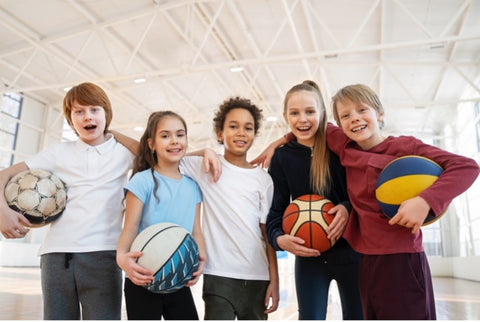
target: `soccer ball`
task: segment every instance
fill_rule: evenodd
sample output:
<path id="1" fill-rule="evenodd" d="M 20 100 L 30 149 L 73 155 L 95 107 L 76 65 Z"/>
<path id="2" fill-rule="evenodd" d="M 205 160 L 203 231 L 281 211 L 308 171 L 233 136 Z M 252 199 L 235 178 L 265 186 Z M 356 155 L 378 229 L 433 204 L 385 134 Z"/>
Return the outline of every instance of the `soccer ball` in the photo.
<path id="1" fill-rule="evenodd" d="M 38 169 L 22 171 L 10 179 L 5 188 L 5 197 L 10 208 L 22 214 L 31 222 L 34 227 L 38 227 L 43 226 L 57 219 L 62 213 L 65 207 L 67 198 L 67 190 L 64 183 L 56 176 L 49 171 Z"/>

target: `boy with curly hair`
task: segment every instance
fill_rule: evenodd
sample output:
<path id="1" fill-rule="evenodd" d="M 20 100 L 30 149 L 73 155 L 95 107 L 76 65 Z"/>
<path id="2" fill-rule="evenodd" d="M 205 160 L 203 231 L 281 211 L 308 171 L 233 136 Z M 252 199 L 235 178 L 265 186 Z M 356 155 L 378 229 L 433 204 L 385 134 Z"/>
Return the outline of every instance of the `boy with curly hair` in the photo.
<path id="1" fill-rule="evenodd" d="M 205 174 L 201 157 L 195 156 L 184 157 L 180 164 L 181 172 L 193 178 L 200 186 L 204 200 L 203 230 L 208 260 L 204 269 L 203 286 L 203 297 L 205 304 L 205 319 L 249 319 L 267 319 L 268 313 L 274 312 L 278 308 L 279 292 L 276 253 L 267 241 L 265 227 L 266 218 L 270 207 L 273 193 L 273 182 L 267 172 L 261 168 L 252 166 L 247 160 L 247 154 L 259 129 L 262 116 L 261 110 L 248 99 L 234 97 L 223 102 L 217 111 L 213 120 L 218 142 L 224 145 L 224 155 L 219 157 L 222 164 L 222 174 L 218 182 L 214 183 L 209 173 Z"/>

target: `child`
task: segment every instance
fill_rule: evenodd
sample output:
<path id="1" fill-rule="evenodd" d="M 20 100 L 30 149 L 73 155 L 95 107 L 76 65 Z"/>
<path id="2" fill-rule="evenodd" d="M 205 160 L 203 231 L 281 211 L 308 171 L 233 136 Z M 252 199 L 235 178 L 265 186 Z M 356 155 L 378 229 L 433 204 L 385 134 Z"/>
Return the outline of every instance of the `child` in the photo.
<path id="1" fill-rule="evenodd" d="M 0 172 L 0 208 L 2 232 L 6 238 L 23 237 L 28 230 L 22 226 L 32 226 L 22 215 L 8 208 L 4 196 L 3 190 L 9 179 L 19 172 L 29 169 L 45 169 L 51 171 L 66 183 L 68 198 L 65 210 L 60 218 L 52 223 L 39 252 L 41 259 L 41 276 L 44 307 L 44 320 L 103 319 L 120 319 L 122 295 L 121 291 L 122 283 L 121 271 L 116 264 L 116 245 L 121 229 L 123 216 L 122 193 L 121 187 L 126 183 L 128 172 L 132 165 L 134 155 L 107 133 L 112 117 L 112 106 L 106 94 L 98 85 L 90 83 L 82 83 L 70 89 L 63 100 L 63 112 L 69 124 L 80 138 L 76 141 L 57 144 L 20 163 L 12 166 Z"/>
<path id="2" fill-rule="evenodd" d="M 222 174 L 218 182 L 213 183 L 209 174 L 204 172 L 201 158 L 193 156 L 184 158 L 180 164 L 182 172 L 194 178 L 200 186 L 204 197 L 205 212 L 203 218 L 203 226 L 208 260 L 205 267 L 203 279 L 203 297 L 205 304 L 205 319 L 234 320 L 232 319 L 263 320 L 267 319 L 267 314 L 277 310 L 279 298 L 278 272 L 275 252 L 266 240 L 265 223 L 273 192 L 272 178 L 262 169 L 253 167 L 247 160 L 247 153 L 251 146 L 260 126 L 261 110 L 247 99 L 236 97 L 224 101 L 217 111 L 214 118 L 214 127 L 219 143 L 224 144 L 224 156 L 220 157 L 222 164 Z"/>
<path id="3" fill-rule="evenodd" d="M 351 206 L 348 200 L 344 170 L 335 154 L 329 152 L 325 141 L 326 123 L 326 111 L 318 85 L 311 81 L 305 81 L 292 87 L 286 94 L 284 102 L 284 116 L 292 131 L 296 136 L 296 141 L 291 142 L 276 150 L 269 168 L 275 186 L 273 201 L 267 219 L 267 231 L 270 243 L 277 250 L 286 250 L 296 255 L 295 262 L 295 280 L 300 320 L 325 320 L 330 282 L 336 280 L 340 294 L 344 319 L 362 319 L 362 311 L 358 287 L 358 266 L 359 256 L 341 236 L 347 222 Z M 337 233 L 329 235 L 336 243 L 331 249 L 321 254 L 318 250 L 303 246 L 304 241 L 300 238 L 285 234 L 282 229 L 283 214 L 291 200 L 305 194 L 320 194 L 337 205 L 329 212 L 335 214 L 335 218 L 329 228 Z"/>
<path id="4" fill-rule="evenodd" d="M 128 319 L 166 319 L 199 320 L 192 294 L 189 286 L 194 285 L 200 277 L 205 261 L 205 248 L 200 223 L 200 205 L 202 197 L 198 185 L 191 179 L 181 174 L 178 167 L 180 160 L 185 154 L 187 147 L 187 129 L 185 121 L 176 113 L 169 111 L 153 112 L 149 118 L 147 127 L 140 141 L 139 152 L 134 161 L 133 176 L 126 186 L 126 209 L 124 226 L 118 242 L 117 253 L 117 263 L 126 273 L 124 292 Z M 153 280 L 153 272 L 142 267 L 136 263 L 136 259 L 141 256 L 142 252 L 129 252 L 130 248 L 137 234 L 147 227 L 160 222 L 171 222 L 182 226 L 191 232 L 199 247 L 200 257 L 200 265 L 194 276 L 185 287 L 175 292 L 166 294 L 153 293 L 142 287 Z"/>
<path id="5" fill-rule="evenodd" d="M 339 155 L 340 159 L 346 170 L 348 191 L 353 209 L 344 237 L 349 241 L 353 248 L 362 254 L 360 262 L 359 284 L 365 319 L 423 320 L 436 318 L 434 296 L 430 271 L 427 259 L 423 249 L 421 226 L 431 208 L 436 215 L 442 214 L 454 197 L 465 191 L 475 180 L 479 172 L 479 166 L 474 160 L 454 154 L 426 144 L 412 136 L 385 137 L 380 133 L 384 115 L 383 107 L 376 93 L 365 85 L 358 84 L 345 87 L 338 91 L 333 98 L 333 110 L 335 119 L 341 128 L 329 124 L 327 130 L 327 143 L 331 150 Z M 403 202 L 395 216 L 389 220 L 383 215 L 375 196 L 375 185 L 380 172 L 391 161 L 399 157 L 412 154 L 427 157 L 440 165 L 444 170 L 436 182 L 418 196 Z"/>

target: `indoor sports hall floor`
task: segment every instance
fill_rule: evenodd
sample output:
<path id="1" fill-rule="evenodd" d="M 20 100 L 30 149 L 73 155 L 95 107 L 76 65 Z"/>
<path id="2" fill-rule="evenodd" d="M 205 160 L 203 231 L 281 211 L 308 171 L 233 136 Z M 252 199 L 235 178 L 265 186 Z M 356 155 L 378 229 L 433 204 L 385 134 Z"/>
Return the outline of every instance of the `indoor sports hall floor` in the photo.
<path id="1" fill-rule="evenodd" d="M 0 320 L 42 320 L 42 307 L 40 283 L 40 268 L 5 267 L 0 267 Z M 475 282 L 458 279 L 446 278 L 434 278 L 434 284 L 437 308 L 437 319 L 442 320 L 480 320 L 480 282 Z M 284 257 L 279 259 L 280 283 L 280 306 L 277 311 L 269 316 L 269 320 L 298 320 L 293 277 L 293 263 L 291 257 Z M 342 320 L 339 298 L 335 287 L 330 293 L 327 320 Z M 193 287 L 193 291 L 200 317 L 203 317 L 203 303 L 201 297 L 201 281 Z M 122 318 L 126 320 L 126 315 L 124 311 Z"/>

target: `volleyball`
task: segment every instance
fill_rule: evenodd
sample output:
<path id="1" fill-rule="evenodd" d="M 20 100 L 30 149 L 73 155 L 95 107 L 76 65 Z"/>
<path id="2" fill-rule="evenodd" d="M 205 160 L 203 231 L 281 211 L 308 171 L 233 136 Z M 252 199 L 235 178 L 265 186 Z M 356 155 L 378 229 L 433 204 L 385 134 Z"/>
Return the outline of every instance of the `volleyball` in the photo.
<path id="1" fill-rule="evenodd" d="M 39 227 L 50 223 L 58 218 L 62 213 L 65 208 L 67 199 L 67 190 L 64 183 L 55 175 L 49 171 L 38 169 L 22 171 L 10 179 L 5 187 L 5 198 L 10 208 L 22 214 L 32 223 L 33 227 Z"/>
<path id="2" fill-rule="evenodd" d="M 192 235 L 184 228 L 178 225 L 170 223 L 159 223 L 148 227 L 142 231 L 135 239 L 130 250 L 144 252 L 137 260 L 138 264 L 154 272 L 154 280 L 143 287 L 154 293 L 171 293 L 185 286 L 199 266 L 199 249 Z"/>
<path id="3" fill-rule="evenodd" d="M 328 239 L 326 229 L 335 217 L 327 212 L 335 206 L 331 201 L 319 195 L 313 194 L 307 194 L 299 197 L 292 201 L 287 207 L 283 215 L 282 228 L 285 233 L 302 238 L 305 242 L 304 246 L 316 249 L 323 252 L 331 248 L 335 243 Z"/>
<path id="4" fill-rule="evenodd" d="M 420 156 L 412 155 L 408 155 L 395 159 L 386 165 L 380 174 L 377 181 L 375 194 L 381 209 L 387 217 L 391 218 L 396 214 L 401 203 L 406 200 L 416 197 L 424 190 L 432 185 L 438 178 L 443 171 L 442 167 L 430 159 Z M 431 210 L 424 222 L 423 226 L 433 223 L 441 217 L 440 215 L 436 217 Z"/>

